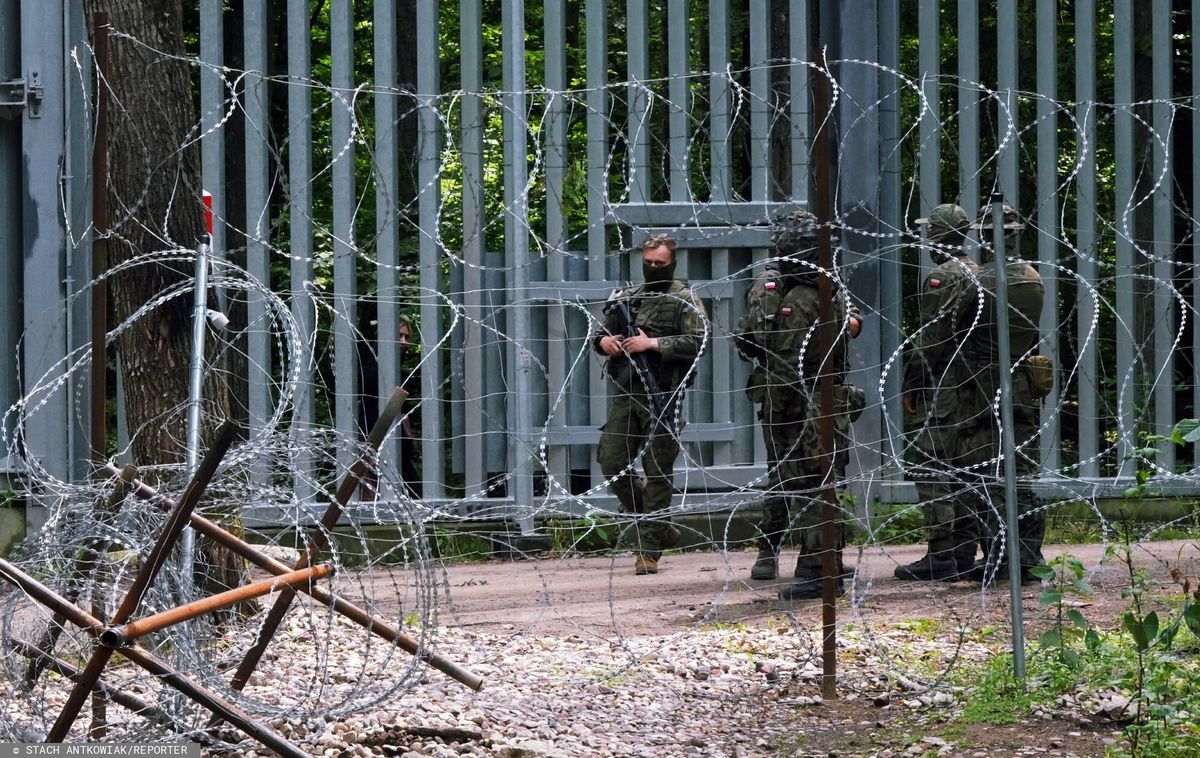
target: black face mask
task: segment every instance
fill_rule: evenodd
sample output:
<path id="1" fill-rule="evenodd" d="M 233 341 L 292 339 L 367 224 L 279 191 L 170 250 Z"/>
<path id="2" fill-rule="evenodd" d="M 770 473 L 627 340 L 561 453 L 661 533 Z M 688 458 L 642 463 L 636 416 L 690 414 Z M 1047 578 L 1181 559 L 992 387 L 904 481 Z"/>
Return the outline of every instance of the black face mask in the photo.
<path id="1" fill-rule="evenodd" d="M 673 261 L 665 266 L 656 268 L 650 266 L 643 260 L 643 274 L 645 282 L 645 287 L 646 291 L 663 292 L 667 291 L 670 285 L 673 280 L 677 262 Z"/>

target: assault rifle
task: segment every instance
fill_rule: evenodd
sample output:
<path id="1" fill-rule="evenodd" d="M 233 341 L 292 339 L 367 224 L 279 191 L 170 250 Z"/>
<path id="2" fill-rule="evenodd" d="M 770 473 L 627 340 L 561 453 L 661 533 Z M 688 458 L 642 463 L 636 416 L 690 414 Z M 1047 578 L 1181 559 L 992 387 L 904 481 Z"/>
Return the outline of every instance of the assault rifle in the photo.
<path id="1" fill-rule="evenodd" d="M 663 394 L 658 382 L 645 353 L 626 354 L 635 373 L 641 379 L 643 386 L 646 390 L 651 407 L 656 417 L 661 420 L 666 409 L 663 400 Z M 636 325 L 627 301 L 622 299 L 617 302 L 616 306 L 620 329 L 625 337 L 631 337 L 638 336 L 639 329 Z"/>

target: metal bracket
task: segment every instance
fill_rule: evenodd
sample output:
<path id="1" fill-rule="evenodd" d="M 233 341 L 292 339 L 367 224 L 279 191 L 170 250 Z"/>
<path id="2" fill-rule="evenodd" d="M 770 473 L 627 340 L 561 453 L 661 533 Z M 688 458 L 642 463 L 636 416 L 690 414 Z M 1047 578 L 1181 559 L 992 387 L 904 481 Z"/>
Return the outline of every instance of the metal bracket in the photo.
<path id="1" fill-rule="evenodd" d="M 44 92 L 39 73 L 35 71 L 30 74 L 29 80 L 21 79 L 0 80 L 0 117 L 13 118 L 17 117 L 22 110 L 27 110 L 30 118 L 39 118 Z"/>

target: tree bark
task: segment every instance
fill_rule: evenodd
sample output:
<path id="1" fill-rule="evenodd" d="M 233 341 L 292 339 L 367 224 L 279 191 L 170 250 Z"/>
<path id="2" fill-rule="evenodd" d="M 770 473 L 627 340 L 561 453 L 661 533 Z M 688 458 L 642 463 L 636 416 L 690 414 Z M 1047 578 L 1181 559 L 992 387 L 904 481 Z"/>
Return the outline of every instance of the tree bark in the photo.
<path id="1" fill-rule="evenodd" d="M 204 229 L 201 199 L 197 117 L 193 97 L 193 67 L 187 62 L 181 0 L 84 0 L 90 28 L 97 12 L 108 13 L 110 28 L 123 36 L 110 36 L 110 66 L 105 80 L 96 86 L 109 89 L 109 130 L 107 146 L 109 159 L 110 267 L 148 253 L 195 247 Z M 185 458 L 191 336 L 190 318 L 193 301 L 189 293 L 142 313 L 119 337 L 116 346 L 123 372 L 124 396 L 134 462 L 140 467 L 181 463 Z M 148 260 L 109 280 L 109 323 L 120 324 L 166 290 L 192 281 L 192 265 Z M 209 565 L 208 585 L 231 587 L 241 584 L 242 560 L 213 544 L 203 544 L 200 565 Z M 217 379 L 205 382 L 202 439 L 211 435 L 215 422 L 229 415 L 228 389 Z M 90 29 L 92 38 L 105 30 Z"/>

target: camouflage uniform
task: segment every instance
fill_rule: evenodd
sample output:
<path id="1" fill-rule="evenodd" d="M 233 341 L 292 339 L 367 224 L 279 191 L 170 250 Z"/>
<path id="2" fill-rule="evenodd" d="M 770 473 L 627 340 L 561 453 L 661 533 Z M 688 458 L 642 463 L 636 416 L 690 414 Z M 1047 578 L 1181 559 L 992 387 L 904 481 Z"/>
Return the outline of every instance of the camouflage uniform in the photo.
<path id="1" fill-rule="evenodd" d="M 660 351 L 643 353 L 654 371 L 665 407 L 661 418 L 657 418 L 640 376 L 626 355 L 609 358 L 605 370 L 617 389 L 597 450 L 597 459 L 624 513 L 649 514 L 669 507 L 673 491 L 673 464 L 680 450 L 679 435 L 684 424 L 677 410 L 683 394 L 685 380 L 690 383 L 705 335 L 704 306 L 683 281 L 675 279 L 664 292 L 648 292 L 644 285 L 615 293 L 606 306 L 600 330 L 592 341 L 597 353 L 601 336 L 622 334 L 616 302 L 627 300 L 636 326 L 659 340 Z M 639 520 L 634 523 L 636 552 L 657 562 L 662 550 L 669 547 L 679 535 L 667 519 Z M 633 465 L 640 451 L 645 475 L 644 484 Z"/>
<path id="2" fill-rule="evenodd" d="M 965 488 L 958 470 L 962 466 L 956 397 L 959 392 L 951 366 L 954 350 L 942 350 L 939 341 L 946 339 L 948 331 L 936 321 L 953 317 L 951 307 L 962 288 L 974 285 L 980 266 L 967 256 L 962 246 L 970 223 L 966 212 L 959 206 L 946 204 L 935 207 L 928 217 L 915 222 L 926 226 L 930 253 L 938 265 L 924 278 L 919 297 L 921 327 L 907 356 L 902 390 L 919 400 L 920 423 L 913 442 L 919 468 L 914 477 L 917 494 L 924 513 L 929 552 L 913 563 L 895 568 L 896 579 L 952 579 L 972 568 L 979 533 L 976 498 Z"/>
<path id="3" fill-rule="evenodd" d="M 824 361 L 818 334 L 821 306 L 816 272 L 803 266 L 788 273 L 771 264 L 757 278 L 747 294 L 747 310 L 737 326 L 736 344 L 742 357 L 757 362 L 747 392 L 758 407 L 769 466 L 768 493 L 759 525 L 759 555 L 751 578 L 773 578 L 777 571 L 777 557 L 789 525 L 795 526 L 799 553 L 794 577 L 802 580 L 781 592 L 787 598 L 818 597 L 822 561 L 821 528 L 821 493 L 824 487 L 819 431 L 821 412 L 817 378 L 822 372 L 834 375 L 835 403 L 832 485 L 843 478 L 849 455 L 849 427 L 852 416 L 862 409 L 864 397 L 860 390 L 844 383 L 847 367 L 847 311 L 841 296 L 832 301 L 832 318 L 837 335 L 830 355 Z M 814 257 L 812 237 L 803 240 L 796 258 Z M 843 526 L 838 523 L 836 563 L 842 569 Z M 796 252 L 776 236 L 777 253 L 785 255 Z M 809 214 L 800 215 L 801 222 L 816 223 Z M 789 524 L 789 511 L 795 519 Z"/>
<path id="4" fill-rule="evenodd" d="M 950 551 L 960 572 L 976 550 L 971 539 L 978 523 L 985 523 L 985 548 L 994 569 L 1003 558 L 1004 546 L 998 542 L 999 520 L 1005 518 L 999 410 L 994 406 L 999 390 L 999 370 L 996 337 L 996 262 L 979 267 L 976 278 L 961 277 L 935 320 L 927 325 L 925 334 L 906 369 L 905 386 L 924 393 L 928 420 L 922 449 L 954 473 L 944 489 L 934 484 L 933 494 L 953 506 L 954 527 L 950 541 L 935 543 L 931 533 L 930 553 Z M 1013 373 L 1014 438 L 1017 444 L 1018 508 L 1020 519 L 1020 558 L 1023 571 L 1042 563 L 1041 546 L 1045 526 L 1044 515 L 1029 483 L 1030 477 L 1037 469 L 1039 395 L 1033 388 L 1028 360 L 1039 341 L 1038 325 L 1044 300 L 1044 288 L 1037 270 L 1024 261 L 1011 261 L 1007 264 L 1011 357 L 1020 366 Z M 982 578 L 982 564 L 973 568 L 972 578 Z"/>

